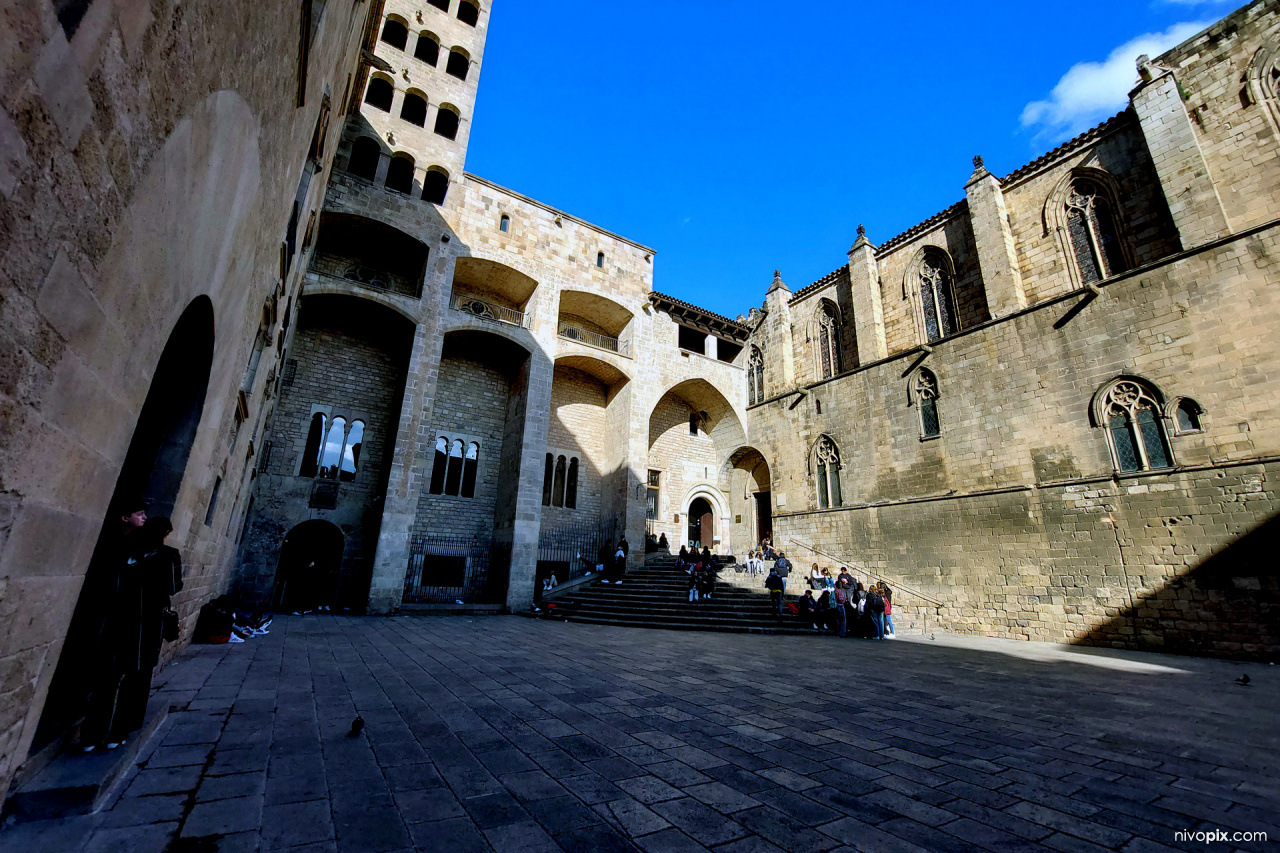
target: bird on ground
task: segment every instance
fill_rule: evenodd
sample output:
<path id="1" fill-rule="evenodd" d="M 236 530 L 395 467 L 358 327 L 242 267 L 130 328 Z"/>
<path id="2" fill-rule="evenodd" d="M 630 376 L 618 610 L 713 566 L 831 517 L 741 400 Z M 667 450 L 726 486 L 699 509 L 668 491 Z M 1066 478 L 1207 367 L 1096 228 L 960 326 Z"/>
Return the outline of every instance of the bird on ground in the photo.
<path id="1" fill-rule="evenodd" d="M 1251 678 L 1246 674 L 1245 674 L 1234 680 L 1238 685 L 1243 686 L 1247 686 L 1251 683 Z"/>
<path id="2" fill-rule="evenodd" d="M 357 716 L 352 722 L 350 730 L 348 734 L 349 737 L 356 737 L 364 730 L 365 722 L 361 716 Z"/>

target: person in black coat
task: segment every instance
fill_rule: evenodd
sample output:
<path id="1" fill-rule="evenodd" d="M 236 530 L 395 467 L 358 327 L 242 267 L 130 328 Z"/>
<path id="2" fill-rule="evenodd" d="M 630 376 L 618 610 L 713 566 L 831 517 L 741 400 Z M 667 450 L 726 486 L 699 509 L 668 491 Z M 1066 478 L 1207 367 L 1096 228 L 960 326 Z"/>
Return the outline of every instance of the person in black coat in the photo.
<path id="1" fill-rule="evenodd" d="M 151 687 L 151 680 L 164 640 L 164 613 L 169 608 L 171 596 L 183 588 L 180 552 L 164 543 L 172 528 L 169 518 L 148 518 L 140 529 L 129 537 L 126 549 L 115 568 L 113 579 L 104 591 L 106 614 L 99 634 L 96 682 L 92 690 L 87 715 L 81 730 L 81 745 L 87 752 L 102 744 L 112 749 L 142 726 Z"/>

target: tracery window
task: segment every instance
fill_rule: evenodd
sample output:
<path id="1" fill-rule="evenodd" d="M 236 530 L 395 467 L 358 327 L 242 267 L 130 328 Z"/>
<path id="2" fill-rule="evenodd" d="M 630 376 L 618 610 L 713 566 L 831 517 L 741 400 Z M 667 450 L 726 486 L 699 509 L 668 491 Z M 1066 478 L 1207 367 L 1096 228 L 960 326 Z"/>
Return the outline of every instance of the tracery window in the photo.
<path id="1" fill-rule="evenodd" d="M 825 435 L 820 438 L 815 451 L 816 475 L 816 483 L 819 509 L 825 509 L 843 506 L 839 474 L 841 468 L 839 450 L 831 438 Z"/>
<path id="2" fill-rule="evenodd" d="M 1079 178 L 1072 182 L 1065 204 L 1067 229 L 1072 251 L 1083 284 L 1095 283 L 1124 271 L 1126 264 L 1112 203 L 1100 185 L 1091 179 Z"/>
<path id="3" fill-rule="evenodd" d="M 319 464 L 319 477 L 326 479 L 336 479 L 344 445 L 346 422 L 343 417 L 335 417 L 332 421 L 321 454 Z"/>
<path id="4" fill-rule="evenodd" d="M 1125 379 L 1116 381 L 1107 391 L 1101 403 L 1101 420 L 1106 429 L 1114 465 L 1120 473 L 1172 467 L 1172 457 L 1161 416 L 1159 404 L 1153 391 L 1137 380 Z"/>
<path id="5" fill-rule="evenodd" d="M 749 405 L 755 405 L 763 401 L 765 397 L 763 386 L 763 355 L 758 347 L 752 346 L 748 359 L 748 368 L 747 372 Z"/>
<path id="6" fill-rule="evenodd" d="M 818 327 L 817 332 L 819 352 L 819 359 L 822 379 L 830 378 L 840 372 L 839 341 L 839 322 L 836 310 L 829 302 L 824 301 L 818 311 L 817 323 Z"/>
<path id="7" fill-rule="evenodd" d="M 350 482 L 354 480 L 359 466 L 365 435 L 365 423 L 360 420 L 353 420 L 348 428 L 346 418 L 334 417 L 331 421 L 324 412 L 314 412 L 311 417 L 298 476 Z"/>
<path id="8" fill-rule="evenodd" d="M 470 498 L 474 497 L 478 474 L 479 443 L 465 438 L 439 435 L 436 440 L 432 473 L 429 488 L 429 494 Z"/>
<path id="9" fill-rule="evenodd" d="M 928 369 L 922 369 L 918 372 L 915 382 L 914 394 L 919 410 L 922 439 L 934 438 L 940 435 L 940 422 L 938 413 L 937 402 L 939 394 L 937 377 Z"/>
<path id="10" fill-rule="evenodd" d="M 923 259 L 919 273 L 919 284 L 926 338 L 929 343 L 955 333 L 958 329 L 956 318 L 953 283 L 945 261 L 936 255 L 928 254 Z"/>

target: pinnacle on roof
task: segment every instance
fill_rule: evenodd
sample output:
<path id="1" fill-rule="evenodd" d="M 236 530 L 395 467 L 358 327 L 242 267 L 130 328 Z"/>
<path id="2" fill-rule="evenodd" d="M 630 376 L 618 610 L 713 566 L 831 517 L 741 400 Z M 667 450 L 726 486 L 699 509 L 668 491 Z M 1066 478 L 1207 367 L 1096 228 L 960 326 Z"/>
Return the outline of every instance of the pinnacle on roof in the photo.
<path id="1" fill-rule="evenodd" d="M 776 290 L 780 289 L 789 291 L 789 289 L 783 281 L 781 277 L 780 270 L 775 270 L 773 282 L 767 291 L 767 293 L 771 293 Z"/>

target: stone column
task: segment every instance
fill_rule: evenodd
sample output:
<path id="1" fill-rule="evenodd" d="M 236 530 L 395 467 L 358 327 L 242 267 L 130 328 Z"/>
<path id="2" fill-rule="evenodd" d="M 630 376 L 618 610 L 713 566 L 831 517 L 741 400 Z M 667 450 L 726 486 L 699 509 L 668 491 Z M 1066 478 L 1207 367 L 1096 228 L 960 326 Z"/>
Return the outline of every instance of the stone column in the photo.
<path id="1" fill-rule="evenodd" d="M 970 221 L 974 236 L 982 279 L 986 293 L 989 311 L 992 319 L 1006 316 L 1028 307 L 1014 241 L 1000 181 L 985 168 L 982 157 L 974 157 L 974 172 L 965 188 L 968 204 Z"/>
<path id="2" fill-rule="evenodd" d="M 515 492 L 508 497 L 512 504 L 510 539 L 511 549 L 506 604 L 511 612 L 528 609 L 533 603 L 541 521 L 541 499 L 547 436 L 550 415 L 553 374 L 553 363 L 540 347 L 530 356 L 523 369 L 527 376 L 524 393 L 511 395 L 507 415 L 507 435 L 504 441 L 504 459 L 508 445 L 519 442 L 518 470 L 510 472 L 516 481 L 507 485 Z M 503 531 L 498 531 L 494 542 L 501 541 Z M 500 505 L 495 515 L 502 514 Z"/>
<path id="3" fill-rule="evenodd" d="M 374 184 L 380 187 L 385 185 L 387 175 L 392 157 L 390 153 L 384 151 L 380 153 L 379 160 L 374 180 Z"/>
<path id="4" fill-rule="evenodd" d="M 1183 249 L 1190 249 L 1231 233 L 1231 226 L 1200 146 L 1195 126 L 1187 112 L 1172 71 L 1156 66 L 1144 55 L 1137 60 L 1141 82 L 1129 95 L 1137 115 L 1173 219 L 1180 235 Z"/>
<path id="5" fill-rule="evenodd" d="M 875 255 L 876 248 L 867 237 L 864 226 L 858 225 L 858 238 L 848 254 L 851 291 L 859 364 L 865 365 L 887 357 L 887 346 L 882 295 L 879 280 L 878 265 Z"/>
<path id="6" fill-rule="evenodd" d="M 796 386 L 792 325 L 789 304 L 792 293 L 780 277 L 780 271 L 775 270 L 775 277 L 767 292 L 765 301 L 767 332 L 767 345 L 770 351 L 766 360 L 766 379 L 767 397 Z"/>

